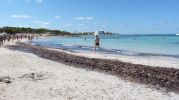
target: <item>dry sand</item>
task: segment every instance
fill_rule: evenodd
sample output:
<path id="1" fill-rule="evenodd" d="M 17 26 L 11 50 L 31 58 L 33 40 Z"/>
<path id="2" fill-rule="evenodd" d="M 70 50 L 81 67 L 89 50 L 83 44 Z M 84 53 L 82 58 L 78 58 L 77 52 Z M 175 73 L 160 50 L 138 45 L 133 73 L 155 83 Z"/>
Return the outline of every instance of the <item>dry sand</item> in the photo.
<path id="1" fill-rule="evenodd" d="M 172 92 L 168 93 L 163 92 L 152 88 L 146 87 L 148 86 L 129 82 L 121 79 L 115 76 L 109 75 L 102 73 L 73 67 L 56 62 L 41 58 L 33 54 L 17 51 L 10 50 L 5 48 L 0 48 L 0 77 L 8 76 L 11 83 L 0 82 L 0 100 L 72 100 L 129 100 L 161 100 L 159 99 L 166 100 L 179 100 L 179 94 L 173 93 Z"/>

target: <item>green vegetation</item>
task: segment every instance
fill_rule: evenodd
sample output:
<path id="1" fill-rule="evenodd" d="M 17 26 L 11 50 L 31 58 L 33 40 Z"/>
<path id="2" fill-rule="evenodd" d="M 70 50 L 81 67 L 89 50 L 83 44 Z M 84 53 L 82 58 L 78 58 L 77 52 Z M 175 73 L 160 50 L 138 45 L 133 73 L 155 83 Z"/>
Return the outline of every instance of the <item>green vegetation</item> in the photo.
<path id="1" fill-rule="evenodd" d="M 71 36 L 76 36 L 80 34 L 76 34 L 64 31 L 56 30 L 51 30 L 43 28 L 35 29 L 31 28 L 17 27 L 3 27 L 1 28 L 0 29 L 0 33 L 5 32 L 9 34 L 22 33 L 26 33 L 39 34 L 43 34 L 50 33 L 51 36 L 55 35 L 66 36 L 64 35 Z"/>
<path id="2" fill-rule="evenodd" d="M 95 33 L 93 32 L 81 32 L 83 33 L 79 32 L 80 33 L 75 32 L 73 33 L 65 31 L 57 30 L 53 30 L 42 28 L 35 29 L 33 28 L 17 27 L 8 27 L 8 26 L 0 28 L 0 33 L 5 32 L 9 34 L 22 33 L 23 33 L 39 34 L 40 35 L 45 34 L 49 34 L 49 36 L 73 36 L 88 35 L 92 35 Z M 104 36 L 105 35 L 110 35 L 115 33 L 113 33 L 109 32 L 105 32 Z"/>

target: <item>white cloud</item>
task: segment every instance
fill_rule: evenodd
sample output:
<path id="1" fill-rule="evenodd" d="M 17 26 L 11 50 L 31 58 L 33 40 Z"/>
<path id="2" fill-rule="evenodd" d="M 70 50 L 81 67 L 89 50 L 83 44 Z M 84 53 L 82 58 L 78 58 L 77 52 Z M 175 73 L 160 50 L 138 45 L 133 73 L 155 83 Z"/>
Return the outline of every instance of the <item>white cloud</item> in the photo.
<path id="1" fill-rule="evenodd" d="M 95 18 L 91 17 L 77 17 L 72 19 L 79 20 L 93 20 Z"/>
<path id="2" fill-rule="evenodd" d="M 39 24 L 40 27 L 43 28 L 47 28 L 50 23 L 48 22 L 39 21 L 35 21 L 32 23 Z"/>
<path id="3" fill-rule="evenodd" d="M 43 3 L 43 0 L 34 0 L 38 3 Z"/>
<path id="4" fill-rule="evenodd" d="M 31 18 L 31 16 L 27 15 L 13 15 L 10 17 L 15 18 Z"/>
<path id="5" fill-rule="evenodd" d="M 51 23 L 47 22 L 40 21 L 39 20 L 37 21 L 32 22 L 36 24 L 41 24 L 48 25 Z"/>
<path id="6" fill-rule="evenodd" d="M 62 17 L 58 16 L 55 16 L 55 19 L 60 19 Z"/>

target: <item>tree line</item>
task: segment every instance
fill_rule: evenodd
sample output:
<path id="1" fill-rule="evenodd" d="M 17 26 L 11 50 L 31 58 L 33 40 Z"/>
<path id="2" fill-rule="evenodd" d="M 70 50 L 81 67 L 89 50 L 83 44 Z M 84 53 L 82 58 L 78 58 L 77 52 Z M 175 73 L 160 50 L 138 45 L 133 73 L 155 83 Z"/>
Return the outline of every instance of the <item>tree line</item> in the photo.
<path id="1" fill-rule="evenodd" d="M 29 33 L 33 34 L 33 33 L 41 35 L 40 34 L 50 33 L 51 36 L 59 36 L 57 35 L 62 36 L 72 36 L 87 35 L 92 35 L 95 33 L 93 32 L 81 32 L 83 33 L 79 32 L 78 33 L 76 32 L 72 33 L 72 32 L 63 31 L 59 30 L 52 30 L 44 28 L 36 28 L 38 29 L 33 28 L 19 27 L 10 27 L 7 26 L 0 28 L 0 33 L 3 33 L 4 32 L 8 34 L 24 33 Z M 105 35 L 110 35 L 115 33 L 109 32 L 105 32 Z"/>
<path id="2" fill-rule="evenodd" d="M 33 28 L 17 27 L 9 27 L 7 26 L 5 27 L 0 28 L 0 33 L 3 33 L 4 32 L 8 34 L 24 33 L 32 33 L 33 35 L 33 33 L 37 34 L 41 34 L 50 33 L 52 35 L 59 35 L 63 36 L 66 35 L 70 35 L 74 36 L 75 35 L 79 35 L 77 34 L 65 31 L 55 30 L 53 30 L 42 28 L 35 29 Z"/>

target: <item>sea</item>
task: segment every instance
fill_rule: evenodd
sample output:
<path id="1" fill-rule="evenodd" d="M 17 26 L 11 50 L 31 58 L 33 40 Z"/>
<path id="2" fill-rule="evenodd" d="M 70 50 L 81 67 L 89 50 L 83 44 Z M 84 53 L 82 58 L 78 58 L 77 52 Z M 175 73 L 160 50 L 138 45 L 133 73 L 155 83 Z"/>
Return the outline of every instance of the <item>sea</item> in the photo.
<path id="1" fill-rule="evenodd" d="M 166 56 L 175 57 L 179 58 L 179 35 L 173 34 L 145 34 L 125 35 L 121 35 L 115 34 L 113 35 L 100 35 L 100 47 L 96 52 L 111 54 L 127 55 L 146 56 Z M 83 36 L 75 37 L 70 37 L 54 36 L 45 38 L 41 38 L 32 40 L 32 44 L 34 45 L 38 45 L 52 48 L 61 49 L 67 50 L 75 52 L 94 52 L 94 44 L 95 36 L 93 35 L 81 35 Z"/>

